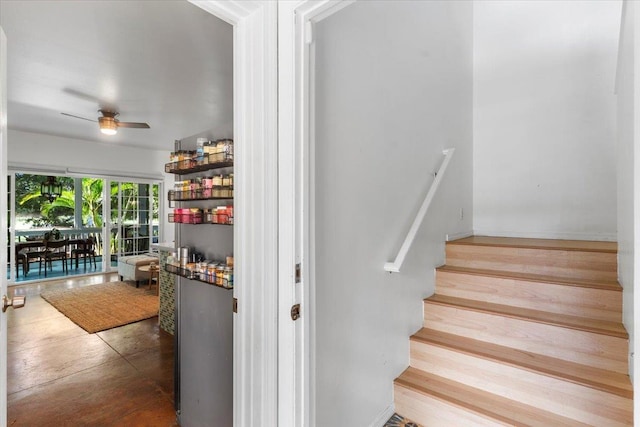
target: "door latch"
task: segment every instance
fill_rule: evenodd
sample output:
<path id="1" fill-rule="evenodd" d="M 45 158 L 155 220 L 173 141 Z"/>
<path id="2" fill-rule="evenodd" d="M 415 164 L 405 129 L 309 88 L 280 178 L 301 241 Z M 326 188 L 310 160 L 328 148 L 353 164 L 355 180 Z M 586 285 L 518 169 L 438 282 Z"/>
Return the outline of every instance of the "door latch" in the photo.
<path id="1" fill-rule="evenodd" d="M 297 320 L 300 316 L 300 304 L 296 304 L 292 306 L 291 311 L 291 317 L 293 321 Z"/>
<path id="2" fill-rule="evenodd" d="M 7 307 L 12 307 L 16 309 L 24 307 L 26 298 L 26 296 L 15 296 L 11 299 L 10 299 L 5 295 L 3 295 L 2 300 L 3 304 L 2 305 L 2 312 L 4 313 L 9 308 Z"/>

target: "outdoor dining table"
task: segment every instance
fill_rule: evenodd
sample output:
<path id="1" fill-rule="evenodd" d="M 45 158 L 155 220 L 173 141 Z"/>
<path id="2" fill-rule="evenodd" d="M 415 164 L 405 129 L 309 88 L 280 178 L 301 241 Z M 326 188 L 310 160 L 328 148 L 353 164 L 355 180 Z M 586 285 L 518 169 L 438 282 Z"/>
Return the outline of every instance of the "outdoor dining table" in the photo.
<path id="1" fill-rule="evenodd" d="M 34 259 L 42 256 L 46 246 L 46 240 L 28 240 L 23 242 L 16 242 L 15 247 L 15 257 L 16 269 L 19 267 L 18 262 L 18 254 L 22 251 L 26 249 L 26 252 L 22 252 L 26 256 L 26 260 L 24 272 L 25 276 L 29 271 L 29 262 Z M 81 238 L 68 239 L 67 246 L 85 247 L 87 239 Z"/>

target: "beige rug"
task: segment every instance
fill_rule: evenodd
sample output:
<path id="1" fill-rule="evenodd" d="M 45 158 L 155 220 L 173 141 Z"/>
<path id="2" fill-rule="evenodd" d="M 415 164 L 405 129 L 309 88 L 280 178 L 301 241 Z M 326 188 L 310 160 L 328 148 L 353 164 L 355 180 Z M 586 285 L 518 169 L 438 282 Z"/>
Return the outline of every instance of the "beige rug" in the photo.
<path id="1" fill-rule="evenodd" d="M 109 282 L 101 284 L 71 289 L 64 289 L 45 291 L 41 293 L 42 297 L 71 320 L 89 333 L 93 333 L 150 318 L 158 315 L 158 297 L 155 293 L 155 289 L 148 290 L 146 286 L 139 288 L 124 282 Z"/>

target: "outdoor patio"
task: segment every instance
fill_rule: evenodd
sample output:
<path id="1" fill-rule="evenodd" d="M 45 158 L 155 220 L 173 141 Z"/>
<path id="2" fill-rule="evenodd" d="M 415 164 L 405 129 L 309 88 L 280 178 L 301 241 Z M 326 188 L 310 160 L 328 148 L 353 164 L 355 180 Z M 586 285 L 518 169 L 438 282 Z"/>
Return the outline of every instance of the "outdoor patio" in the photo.
<path id="1" fill-rule="evenodd" d="M 102 256 L 96 256 L 96 266 L 94 267 L 92 262 L 87 261 L 86 270 L 84 267 L 84 260 L 80 260 L 77 270 L 75 267 L 75 261 L 72 267 L 69 260 L 68 269 L 65 273 L 61 260 L 52 261 L 52 268 L 48 269 L 46 279 L 58 279 L 70 276 L 75 276 L 98 273 L 102 273 Z M 28 281 L 41 280 L 45 280 L 44 272 L 38 274 L 39 265 L 38 261 L 30 262 L 29 271 L 26 276 L 22 272 L 22 268 L 20 265 L 20 276 L 15 278 L 15 283 L 23 283 Z M 111 266 L 115 268 L 117 265 L 117 261 L 112 261 Z M 7 271 L 7 277 L 9 280 L 9 271 Z"/>

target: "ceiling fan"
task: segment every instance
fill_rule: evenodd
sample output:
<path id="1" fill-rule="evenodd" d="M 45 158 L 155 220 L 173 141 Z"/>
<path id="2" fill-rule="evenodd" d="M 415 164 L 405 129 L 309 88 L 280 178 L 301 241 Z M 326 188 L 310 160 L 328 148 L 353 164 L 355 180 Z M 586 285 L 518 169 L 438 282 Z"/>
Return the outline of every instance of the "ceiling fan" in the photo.
<path id="1" fill-rule="evenodd" d="M 80 119 L 99 123 L 100 130 L 103 134 L 110 135 L 116 135 L 118 127 L 135 128 L 151 128 L 147 123 L 131 122 L 121 122 L 115 118 L 120 114 L 117 112 L 100 109 L 99 112 L 103 115 L 96 120 L 86 118 L 66 113 L 60 113 L 64 115 Z"/>

